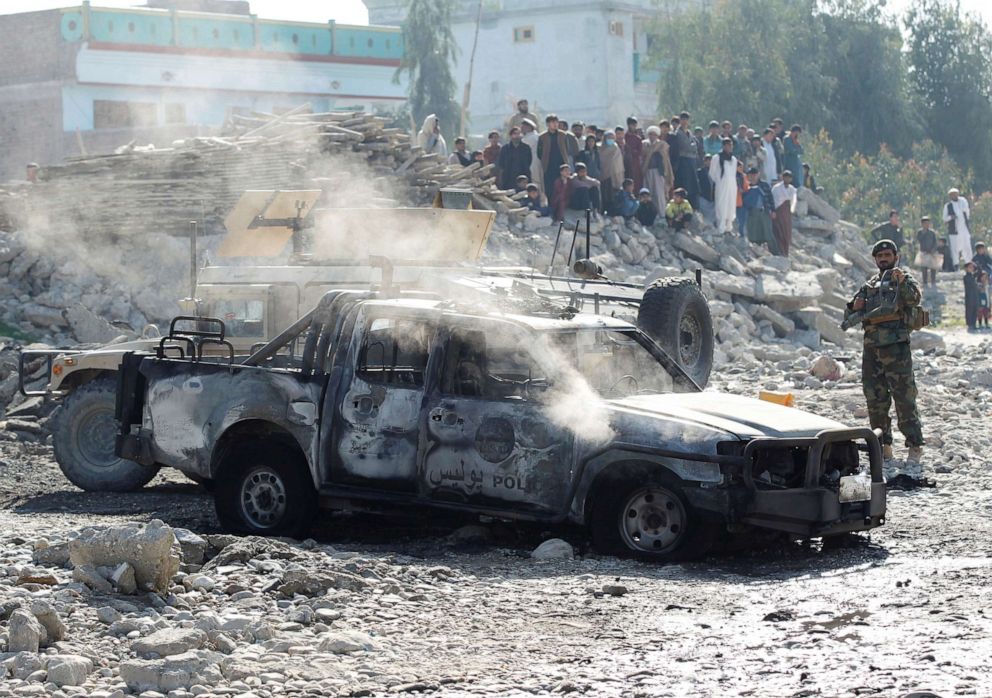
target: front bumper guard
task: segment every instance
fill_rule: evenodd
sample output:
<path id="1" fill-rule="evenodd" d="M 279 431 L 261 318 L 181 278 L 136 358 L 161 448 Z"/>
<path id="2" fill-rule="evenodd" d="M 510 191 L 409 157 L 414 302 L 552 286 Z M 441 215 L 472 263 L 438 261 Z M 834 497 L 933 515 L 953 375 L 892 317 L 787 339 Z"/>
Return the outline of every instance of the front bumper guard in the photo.
<path id="1" fill-rule="evenodd" d="M 882 467 L 882 451 L 878 433 L 866 428 L 851 429 L 830 429 L 819 432 L 815 437 L 791 439 L 757 438 L 748 443 L 744 451 L 745 464 L 743 476 L 748 495 L 741 522 L 805 536 L 819 536 L 871 529 L 884 524 L 886 505 L 886 490 Z M 869 500 L 854 502 L 841 502 L 838 491 L 820 485 L 824 452 L 828 444 L 845 441 L 864 442 L 869 458 L 869 470 L 871 479 Z M 759 490 L 753 476 L 754 453 L 764 447 L 774 448 L 803 447 L 808 448 L 803 487 L 778 490 Z"/>
<path id="2" fill-rule="evenodd" d="M 45 350 L 25 350 L 20 353 L 18 360 L 18 390 L 26 397 L 57 395 L 65 394 L 58 391 L 52 391 L 50 387 L 52 383 L 52 373 L 55 359 L 61 356 L 72 356 L 84 352 L 80 350 L 60 349 L 47 349 Z M 39 359 L 45 359 L 49 381 L 44 390 L 27 390 L 26 382 L 29 377 L 27 370 L 28 366 Z"/>

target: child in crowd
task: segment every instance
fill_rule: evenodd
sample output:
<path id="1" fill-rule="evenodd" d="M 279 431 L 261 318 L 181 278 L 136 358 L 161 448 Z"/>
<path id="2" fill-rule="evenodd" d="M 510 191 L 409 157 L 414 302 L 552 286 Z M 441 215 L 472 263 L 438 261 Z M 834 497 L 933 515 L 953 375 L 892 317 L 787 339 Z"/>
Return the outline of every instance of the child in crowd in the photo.
<path id="1" fill-rule="evenodd" d="M 616 215 L 623 216 L 625 220 L 629 219 L 635 215 L 638 207 L 638 201 L 634 194 L 634 180 L 630 178 L 623 179 L 622 188 L 617 194 L 615 205 Z"/>
<path id="2" fill-rule="evenodd" d="M 992 309 L 990 309 L 990 304 L 989 293 L 990 289 L 989 284 L 989 273 L 981 270 L 978 274 L 978 308 L 976 322 L 976 326 L 980 329 L 989 330 L 989 325 L 990 317 L 992 317 Z"/>
<path id="3" fill-rule="evenodd" d="M 979 304 L 979 290 L 977 266 L 974 262 L 970 261 L 965 264 L 965 273 L 963 278 L 965 295 L 965 319 L 967 326 L 969 332 L 974 332 L 978 329 L 976 325 L 977 321 Z"/>
<path id="4" fill-rule="evenodd" d="M 646 188 L 642 188 L 639 192 L 638 201 L 638 207 L 636 211 L 635 216 L 642 225 L 649 227 L 654 224 L 659 214 L 659 212 L 652 199 L 652 193 L 650 189 Z"/>
<path id="5" fill-rule="evenodd" d="M 531 183 L 526 185 L 526 189 L 527 195 L 525 201 L 526 205 L 530 210 L 538 212 L 539 217 L 551 216 L 550 208 L 547 204 L 537 185 Z"/>
<path id="6" fill-rule="evenodd" d="M 691 204 L 687 201 L 687 191 L 683 188 L 676 188 L 673 193 L 673 199 L 667 204 L 665 213 L 667 222 L 670 227 L 677 231 L 684 230 L 689 224 L 692 219 L 693 211 Z"/>

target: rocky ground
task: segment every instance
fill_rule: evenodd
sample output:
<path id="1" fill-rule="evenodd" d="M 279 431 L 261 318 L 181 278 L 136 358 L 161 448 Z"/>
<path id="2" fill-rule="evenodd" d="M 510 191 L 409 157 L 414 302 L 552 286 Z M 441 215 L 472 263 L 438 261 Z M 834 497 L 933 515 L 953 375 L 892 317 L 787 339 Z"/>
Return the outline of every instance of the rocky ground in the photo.
<path id="1" fill-rule="evenodd" d="M 439 694 L 443 695 L 748 696 L 813 696 L 992 695 L 992 590 L 992 336 L 966 333 L 959 326 L 961 288 L 955 274 L 941 280 L 950 308 L 944 323 L 916 352 L 920 402 L 929 448 L 923 475 L 937 486 L 890 492 L 887 525 L 849 547 L 831 549 L 776 540 L 741 541 L 704 562 L 656 566 L 594 555 L 582 531 L 521 528 L 491 522 L 325 517 L 304 543 L 240 539 L 220 534 L 208 494 L 176 474 L 164 473 L 142 492 L 124 495 L 82 493 L 63 480 L 46 442 L 43 404 L 7 413 L 0 448 L 0 651 L 0 696 L 230 696 Z M 858 376 L 860 352 L 837 349 L 825 353 L 772 338 L 756 338 L 714 372 L 711 388 L 752 395 L 760 389 L 792 391 L 799 407 L 855 425 L 866 423 Z M 551 537 L 568 541 L 549 545 L 551 559 L 536 559 L 531 552 Z M 124 522 L 155 522 L 141 529 L 119 529 Z M 898 460 L 888 465 L 890 478 L 905 469 Z M 118 526 L 116 535 L 93 529 Z"/>

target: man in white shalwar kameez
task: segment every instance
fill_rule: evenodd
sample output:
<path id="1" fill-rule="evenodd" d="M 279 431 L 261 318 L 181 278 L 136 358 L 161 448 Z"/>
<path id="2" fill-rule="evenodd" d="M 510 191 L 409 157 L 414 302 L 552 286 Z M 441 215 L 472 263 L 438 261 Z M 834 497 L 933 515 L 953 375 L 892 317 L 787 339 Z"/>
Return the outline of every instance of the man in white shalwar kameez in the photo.
<path id="1" fill-rule="evenodd" d="M 522 142 L 530 147 L 532 155 L 530 170 L 530 182 L 536 185 L 545 195 L 549 197 L 551 192 L 545 190 L 543 173 L 541 161 L 537 156 L 537 148 L 539 137 L 537 130 L 536 124 L 528 118 L 521 120 Z"/>
<path id="2" fill-rule="evenodd" d="M 962 196 L 957 188 L 951 188 L 948 193 L 949 200 L 943 207 L 943 220 L 947 223 L 948 231 L 948 241 L 953 263 L 956 269 L 961 264 L 971 259 L 972 252 L 970 231 L 969 229 L 970 209 L 967 199 Z"/>
<path id="3" fill-rule="evenodd" d="M 736 218 L 737 192 L 737 159 L 733 155 L 733 141 L 729 138 L 723 138 L 721 152 L 711 159 L 709 170 L 709 176 L 714 185 L 714 202 L 716 225 L 718 231 L 726 233 L 733 233 L 733 228 Z"/>

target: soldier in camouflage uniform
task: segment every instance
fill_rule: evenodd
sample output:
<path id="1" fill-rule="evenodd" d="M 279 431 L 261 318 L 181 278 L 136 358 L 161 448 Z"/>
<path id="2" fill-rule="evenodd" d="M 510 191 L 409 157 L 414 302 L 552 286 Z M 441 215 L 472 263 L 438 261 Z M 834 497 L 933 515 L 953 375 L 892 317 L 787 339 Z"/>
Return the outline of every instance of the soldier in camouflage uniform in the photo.
<path id="1" fill-rule="evenodd" d="M 900 431 L 909 449 L 908 462 L 920 463 L 924 444 L 921 421 L 916 404 L 917 394 L 910 345 L 910 330 L 906 309 L 920 305 L 921 293 L 919 286 L 906 269 L 897 267 L 899 259 L 898 248 L 892 240 L 882 239 L 873 246 L 872 254 L 879 270 L 857 293 L 848 305 L 849 311 L 863 313 L 864 345 L 862 377 L 871 427 L 882 430 L 883 455 L 888 460 L 893 458 L 890 407 L 894 401 Z M 882 290 L 885 281 L 896 286 L 888 292 L 894 294 L 897 312 L 885 312 Z"/>

